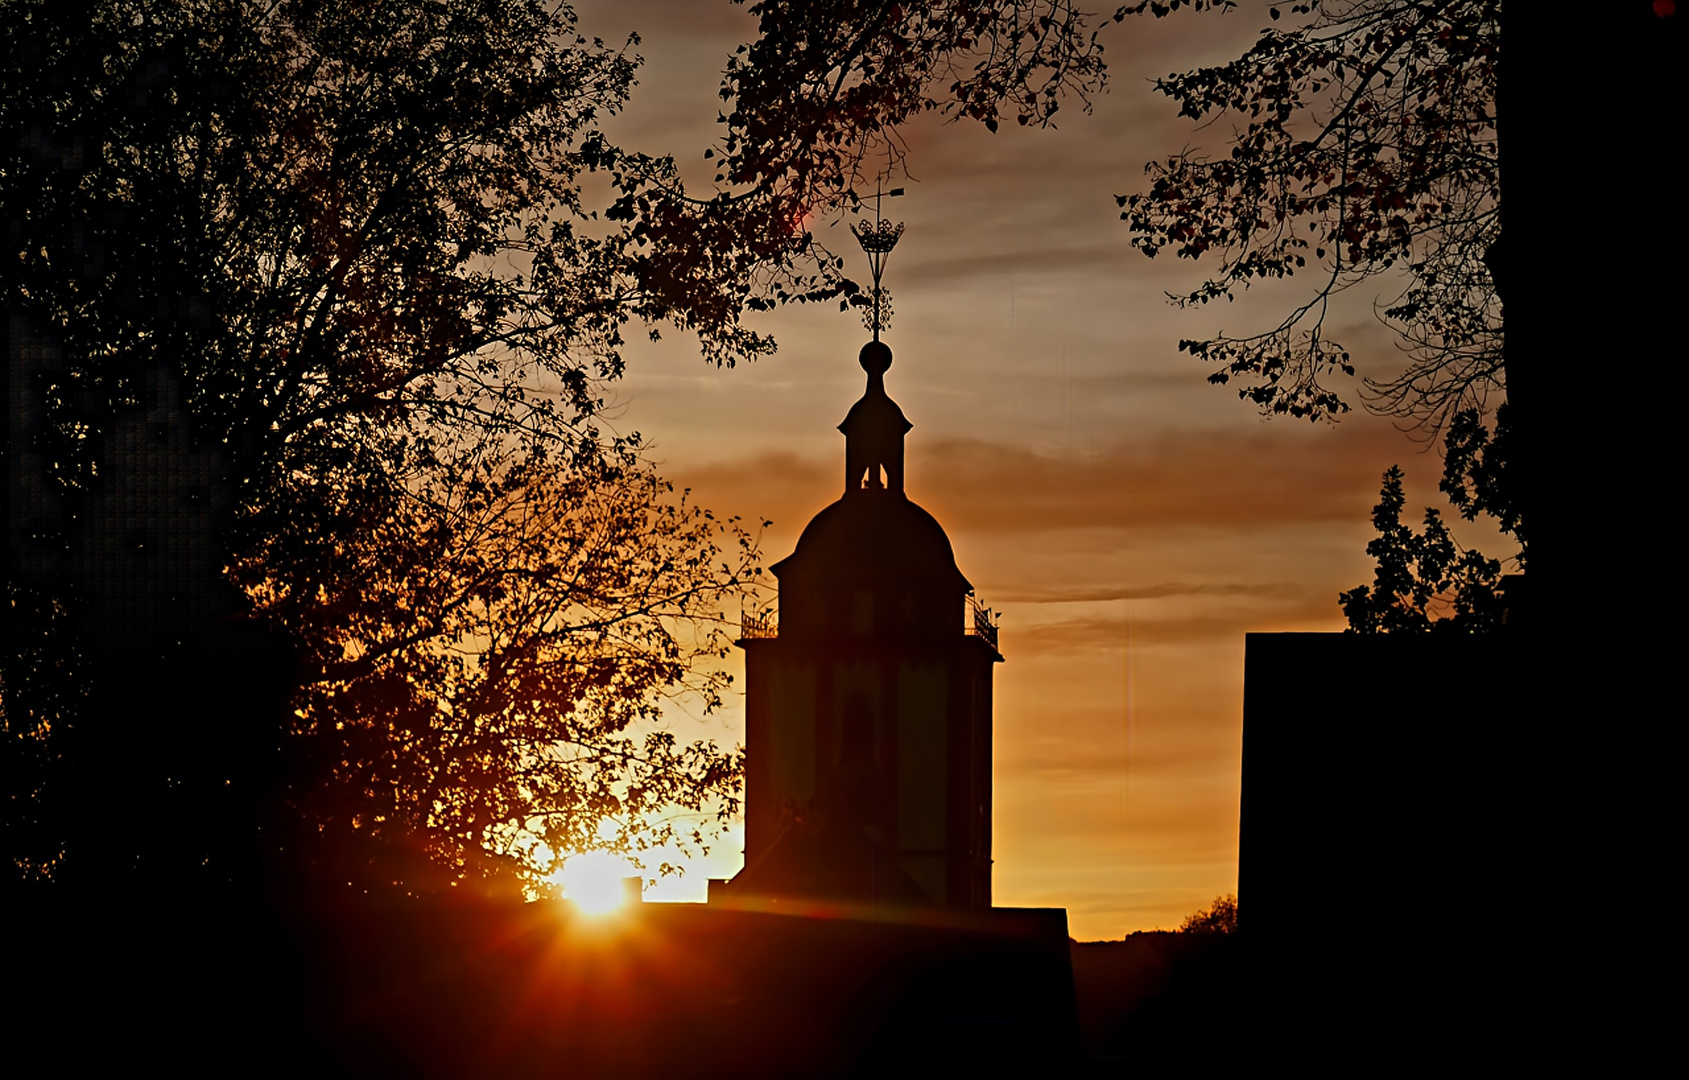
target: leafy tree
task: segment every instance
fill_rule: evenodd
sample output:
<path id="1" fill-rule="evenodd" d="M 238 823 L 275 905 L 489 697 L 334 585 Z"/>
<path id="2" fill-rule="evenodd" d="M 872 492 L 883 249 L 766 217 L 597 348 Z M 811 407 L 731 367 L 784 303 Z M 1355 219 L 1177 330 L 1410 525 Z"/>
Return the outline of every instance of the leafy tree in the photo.
<path id="1" fill-rule="evenodd" d="M 477 462 L 392 515 L 340 533 L 270 539 L 234 569 L 262 612 L 294 629 L 312 673 L 299 687 L 293 753 L 302 807 L 319 830 L 414 833 L 449 865 L 474 866 L 484 848 L 521 856 L 539 872 L 559 854 L 608 845 L 623 850 L 705 838 L 696 828 L 675 830 L 676 810 L 725 821 L 737 810 L 743 753 L 698 742 L 683 746 L 662 729 L 636 740 L 624 734 L 635 721 L 657 722 L 662 698 L 689 692 L 713 710 L 728 679 L 718 662 L 729 650 L 719 610 L 754 581 L 758 559 L 752 536 L 680 498 L 626 448 L 611 458 L 573 467 L 541 454 Z"/>
<path id="2" fill-rule="evenodd" d="M 1050 125 L 1067 95 L 1084 101 L 1104 84 L 1101 46 L 1087 33 L 1085 16 L 1067 0 L 940 0 L 916 5 L 884 0 L 760 0 L 748 9 L 758 20 L 758 34 L 729 60 L 721 87 L 723 136 L 712 211 L 725 217 L 751 206 L 763 217 L 791 224 L 860 208 L 859 195 L 902 166 L 906 154 L 898 127 L 931 111 L 976 120 L 994 131 L 1011 115 L 1018 125 Z M 868 307 L 871 298 L 853 282 L 828 278 L 844 264 L 806 237 L 821 273 L 797 299 L 841 298 L 841 306 Z M 752 298 L 752 308 L 786 297 L 779 289 L 772 298 Z"/>
<path id="3" fill-rule="evenodd" d="M 1209 124 L 1229 118 L 1239 126 L 1224 157 L 1188 151 L 1149 166 L 1149 191 L 1119 198 L 1136 247 L 1151 257 L 1168 248 L 1184 259 L 1217 258 L 1216 272 L 1176 302 L 1184 307 L 1230 297 L 1260 280 L 1313 275 L 1316 287 L 1275 325 L 1258 334 L 1181 342 L 1181 349 L 1220 365 L 1210 381 L 1248 380 L 1239 395 L 1269 411 L 1317 419 L 1348 408 L 1328 378 L 1355 374 L 1351 355 L 1325 334 L 1325 318 L 1334 295 L 1367 283 L 1397 291 L 1380 313 L 1398 332 L 1411 361 L 1404 374 L 1367 381 L 1375 408 L 1438 426 L 1503 384 L 1501 311 L 1491 270 L 1501 229 L 1496 107 L 1500 35 L 1500 0 L 1432 4 L 1411 0 L 1308 0 L 1288 6 L 1291 26 L 1266 28 L 1254 46 L 1231 63 L 1166 77 L 1156 87 L 1179 103 L 1181 114 Z"/>
<path id="4" fill-rule="evenodd" d="M 1414 532 L 1399 520 L 1405 504 L 1400 468 L 1393 467 L 1385 473 L 1380 503 L 1374 508 L 1373 520 L 1378 536 L 1367 545 L 1367 553 L 1375 559 L 1375 582 L 1342 593 L 1339 599 L 1352 633 L 1439 631 L 1490 632 L 1502 627 L 1506 608 L 1500 562 L 1474 549 L 1460 549 L 1437 510 L 1426 508 L 1423 532 Z M 1528 545 L 1516 502 L 1506 482 L 1511 435 L 1508 405 L 1498 407 L 1493 437 L 1477 410 L 1465 410 L 1452 417 L 1445 441 L 1445 471 L 1439 486 L 1465 519 L 1474 520 L 1480 512 L 1494 517 L 1503 532 L 1512 535 L 1521 548 L 1512 560 L 1522 571 L 1528 563 Z"/>
<path id="5" fill-rule="evenodd" d="M 25 326 L 35 358 L 16 409 L 41 421 L 30 442 L 68 522 L 118 466 L 115 432 L 177 390 L 197 448 L 214 458 L 228 506 L 219 564 L 253 616 L 286 629 L 300 647 L 301 673 L 292 735 L 301 805 L 322 828 L 418 834 L 449 863 L 463 864 L 482 846 L 603 844 L 609 822 L 620 844 L 665 840 L 645 819 L 660 804 L 731 810 L 740 778 L 737 752 L 627 733 L 668 692 L 720 693 L 721 606 L 756 575 L 755 543 L 736 522 L 720 522 L 673 494 L 638 458 L 638 435 L 609 436 L 594 421 L 630 321 L 696 329 L 707 358 L 724 363 L 773 348 L 738 322 L 751 299 L 837 296 L 841 287 L 822 266 L 801 272 L 802 238 L 768 224 L 769 200 L 706 203 L 684 197 L 671 162 L 612 146 L 598 125 L 626 102 L 638 58 L 579 35 L 569 7 L 532 0 L 389 0 L 366 4 L 237 0 L 5 0 L 3 189 L 12 255 L 0 277 L 16 345 Z M 593 172 L 608 180 L 608 200 L 594 210 L 582 189 Z M 73 558 L 64 556 L 57 593 L 77 593 Z"/>
<path id="6" fill-rule="evenodd" d="M 1197 934 L 1229 934 L 1235 932 L 1237 927 L 1237 899 L 1234 893 L 1216 897 L 1210 906 L 1186 917 L 1179 927 L 1179 932 Z"/>
<path id="7" fill-rule="evenodd" d="M 1500 628 L 1504 609 L 1500 594 L 1501 564 L 1473 549 L 1461 550 L 1436 509 L 1426 508 L 1423 531 L 1416 533 L 1399 520 L 1405 504 L 1401 470 L 1393 465 L 1385 474 L 1380 502 L 1373 510 L 1373 524 L 1379 535 L 1366 547 L 1376 564 L 1374 583 L 1344 592 L 1339 599 L 1352 633 L 1440 631 L 1484 632 Z"/>
<path id="8" fill-rule="evenodd" d="M 1308 0 L 1288 8 L 1296 26 L 1266 29 L 1252 48 L 1233 62 L 1162 79 L 1156 88 L 1179 102 L 1182 114 L 1207 123 L 1230 116 L 1240 123 L 1224 158 L 1187 152 L 1149 166 L 1150 190 L 1119 199 L 1137 247 L 1151 257 L 1167 247 L 1183 258 L 1217 257 L 1217 271 L 1176 303 L 1201 306 L 1264 279 L 1315 274 L 1318 287 L 1274 326 L 1259 334 L 1180 342 L 1183 350 L 1221 365 L 1210 381 L 1247 380 L 1239 395 L 1270 412 L 1313 418 L 1334 416 L 1349 407 L 1327 379 L 1356 373 L 1350 354 L 1323 332 L 1330 301 L 1337 293 L 1371 282 L 1406 282 L 1380 313 L 1397 331 L 1411 362 L 1400 376 L 1366 380 L 1372 408 L 1426 424 L 1445 435 L 1444 490 L 1465 518 L 1489 513 L 1523 545 L 1518 494 L 1508 482 L 1506 428 L 1498 412 L 1493 436 L 1482 419 L 1488 394 L 1505 386 L 1501 309 L 1495 274 L 1499 264 L 1500 202 L 1497 130 L 1500 0 L 1431 4 L 1408 0 Z M 1401 473 L 1391 469 L 1374 513 L 1376 580 L 1340 597 L 1352 631 L 1489 630 L 1501 625 L 1500 563 L 1456 546 L 1438 512 L 1427 509 L 1422 533 L 1401 525 Z"/>
<path id="9" fill-rule="evenodd" d="M 1511 463 L 1513 456 L 1513 435 L 1509 405 L 1505 402 L 1495 410 L 1493 432 L 1477 410 L 1465 410 L 1454 415 L 1445 436 L 1444 474 L 1439 486 L 1466 520 L 1473 520 L 1481 513 L 1494 518 L 1502 531 L 1513 536 L 1521 548 L 1517 559 L 1522 569 L 1528 560 L 1529 545 L 1521 514 L 1520 502 L 1511 480 Z"/>
<path id="10" fill-rule="evenodd" d="M 995 132 L 1007 112 L 1021 125 L 1048 125 L 1068 93 L 1084 98 L 1102 84 L 1101 47 L 1085 35 L 1085 16 L 1063 0 L 945 0 L 913 6 L 876 0 L 822 0 L 816 4 L 763 0 L 748 9 L 759 19 L 758 39 L 740 48 L 726 69 L 721 95 L 731 110 L 721 118 L 729 127 L 721 179 L 729 183 L 777 185 L 811 207 L 846 197 L 845 185 L 863 179 L 864 163 L 877 175 L 904 160 L 897 126 L 931 110 L 978 120 Z"/>
<path id="11" fill-rule="evenodd" d="M 1222 157 L 1191 151 L 1149 165 L 1149 191 L 1119 198 L 1134 246 L 1151 257 L 1168 248 L 1181 258 L 1219 260 L 1211 277 L 1176 303 L 1201 306 L 1262 280 L 1317 275 L 1313 294 L 1260 334 L 1181 342 L 1183 349 L 1220 365 L 1212 381 L 1248 380 L 1240 394 L 1268 411 L 1313 418 L 1335 415 L 1348 407 L 1328 379 L 1355 371 L 1350 354 L 1323 330 L 1329 303 L 1340 292 L 1368 283 L 1397 292 L 1382 308 L 1413 360 L 1404 374 L 1367 382 L 1375 407 L 1438 426 L 1503 384 L 1500 314 L 1492 273 L 1500 227 L 1496 113 L 1499 66 L 1499 0 L 1431 4 L 1413 0 L 1307 0 L 1269 11 L 1275 24 L 1237 61 L 1162 78 L 1156 86 L 1194 120 L 1239 124 Z M 837 209 L 854 185 L 902 164 L 898 125 L 931 110 L 976 120 L 993 130 L 1009 115 L 1022 125 L 1049 125 L 1067 96 L 1087 102 L 1106 83 L 1102 46 L 1086 15 L 1064 0 L 1005 0 L 909 5 L 882 0 L 762 1 L 749 9 L 759 18 L 759 39 L 743 48 L 727 70 L 723 182 L 785 192 L 799 212 Z M 1145 0 L 1116 9 L 1113 22 L 1138 14 L 1233 8 L 1232 0 Z"/>

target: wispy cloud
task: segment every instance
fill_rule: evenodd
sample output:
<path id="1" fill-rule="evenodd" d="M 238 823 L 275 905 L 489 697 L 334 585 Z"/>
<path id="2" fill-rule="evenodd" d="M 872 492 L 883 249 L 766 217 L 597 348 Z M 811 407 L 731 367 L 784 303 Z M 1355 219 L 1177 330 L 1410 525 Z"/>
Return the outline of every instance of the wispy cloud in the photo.
<path id="1" fill-rule="evenodd" d="M 1074 619 L 1022 629 L 1006 629 L 1003 635 L 1003 646 L 1019 659 L 1048 655 L 1066 655 L 1097 650 L 1120 651 L 1128 633 L 1135 646 L 1142 646 L 1217 640 L 1237 640 L 1247 632 L 1266 632 L 1332 623 L 1337 617 L 1336 595 L 1300 599 L 1299 603 L 1277 603 L 1270 608 L 1227 605 L 1217 610 L 1166 615 L 1135 616 L 1128 627 L 1124 617 Z"/>
<path id="2" fill-rule="evenodd" d="M 1030 446 L 973 439 L 950 439 L 922 446 L 910 464 L 910 494 L 936 514 L 950 532 L 1029 532 L 1072 529 L 1126 529 L 1171 526 L 1249 527 L 1301 523 L 1362 521 L 1376 499 L 1382 468 L 1413 453 L 1398 433 L 1379 424 L 1358 424 L 1308 431 L 1288 431 L 1280 424 L 1256 433 L 1173 431 L 1148 439 L 1121 439 L 1093 453 L 1045 454 Z M 669 468 L 682 482 L 708 492 L 713 505 L 743 507 L 789 527 L 799 525 L 819 509 L 819 500 L 842 490 L 842 461 L 822 461 L 787 453 L 766 453 L 708 464 L 675 463 Z M 1189 587 L 1217 594 L 1229 589 L 1271 589 L 1275 587 L 1203 583 Z"/>
<path id="3" fill-rule="evenodd" d="M 931 493 L 932 509 L 954 528 L 983 531 L 1034 531 L 1069 528 L 1133 528 L 1180 525 L 1231 527 L 1362 520 L 1376 498 L 1380 469 L 1404 453 L 1400 436 L 1376 424 L 1287 435 L 1282 429 L 1258 433 L 1174 431 L 1150 440 L 1123 440 L 1090 455 L 1043 456 L 1028 447 L 954 439 L 923 450 L 919 486 Z"/>
<path id="4" fill-rule="evenodd" d="M 1273 583 L 1259 584 L 1166 582 L 1136 587 L 1118 587 L 1083 589 L 1010 591 L 994 594 L 999 602 L 1027 604 L 1062 604 L 1161 599 L 1180 596 L 1255 597 L 1269 599 L 1295 598 L 1305 592 L 1305 587 L 1295 583 Z"/>

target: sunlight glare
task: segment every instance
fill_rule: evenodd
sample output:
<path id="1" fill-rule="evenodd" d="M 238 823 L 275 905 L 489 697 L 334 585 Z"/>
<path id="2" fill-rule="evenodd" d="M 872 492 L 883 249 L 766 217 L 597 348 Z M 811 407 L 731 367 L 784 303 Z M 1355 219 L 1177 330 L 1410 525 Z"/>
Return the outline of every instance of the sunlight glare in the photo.
<path id="1" fill-rule="evenodd" d="M 627 900 L 623 880 L 638 873 L 626 860 L 605 852 L 587 852 L 569 857 L 558 876 L 565 895 L 585 914 L 603 914 L 620 907 Z"/>

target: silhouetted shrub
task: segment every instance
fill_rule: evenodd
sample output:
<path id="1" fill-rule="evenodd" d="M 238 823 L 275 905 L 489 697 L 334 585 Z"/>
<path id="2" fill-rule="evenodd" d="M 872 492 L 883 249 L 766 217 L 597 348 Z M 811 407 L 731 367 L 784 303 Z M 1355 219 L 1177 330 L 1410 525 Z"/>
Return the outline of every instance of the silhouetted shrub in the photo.
<path id="1" fill-rule="evenodd" d="M 1178 932 L 1204 934 L 1233 934 L 1237 928 L 1237 899 L 1235 894 L 1227 894 L 1216 898 L 1212 905 L 1188 916 L 1180 925 Z"/>

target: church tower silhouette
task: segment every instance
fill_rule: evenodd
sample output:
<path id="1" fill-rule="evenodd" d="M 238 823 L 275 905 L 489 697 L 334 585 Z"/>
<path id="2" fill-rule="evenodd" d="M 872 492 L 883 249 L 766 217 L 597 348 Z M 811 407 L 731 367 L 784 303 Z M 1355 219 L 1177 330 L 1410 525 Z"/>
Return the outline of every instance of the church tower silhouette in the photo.
<path id="1" fill-rule="evenodd" d="M 1001 661 L 991 614 L 977 604 L 941 525 L 904 493 L 904 436 L 912 426 L 883 386 L 892 351 L 876 339 L 860 350 L 868 387 L 839 427 L 846 437 L 845 494 L 810 520 L 791 555 L 771 567 L 780 585 L 778 620 L 747 619 L 740 644 L 746 653 L 747 752 L 745 868 L 725 889 L 732 898 L 809 897 L 862 903 L 991 908 L 992 665 Z"/>

